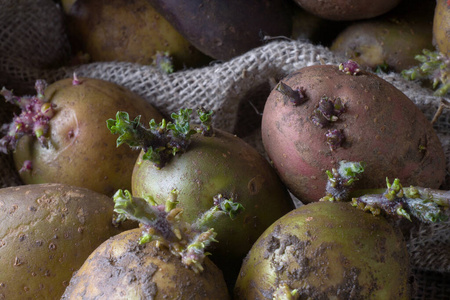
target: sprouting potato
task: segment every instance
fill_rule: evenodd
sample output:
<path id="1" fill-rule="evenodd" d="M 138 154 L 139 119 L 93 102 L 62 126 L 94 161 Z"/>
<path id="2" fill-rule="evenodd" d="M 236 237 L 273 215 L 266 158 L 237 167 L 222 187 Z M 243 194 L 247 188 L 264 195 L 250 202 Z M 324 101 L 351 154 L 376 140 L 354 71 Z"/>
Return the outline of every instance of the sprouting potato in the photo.
<path id="1" fill-rule="evenodd" d="M 411 295 L 409 261 L 409 254 L 401 233 L 380 216 L 376 217 L 353 207 L 348 202 L 331 202 L 325 201 L 304 205 L 282 217 L 264 232 L 252 248 L 243 263 L 234 291 L 234 300 L 251 299 L 255 300 L 270 299 L 410 299 Z"/>
<path id="2" fill-rule="evenodd" d="M 0 141 L 0 148 L 3 152 L 12 151 L 16 167 L 24 183 L 28 184 L 58 182 L 87 188 L 111 196 L 120 188 L 130 189 L 133 166 L 139 153 L 129 148 L 116 149 L 116 141 L 106 127 L 106 120 L 118 110 L 125 109 L 141 115 L 143 120 L 158 119 L 162 118 L 161 114 L 147 101 L 123 87 L 104 80 L 88 78 L 79 78 L 75 76 L 47 85 L 42 79 L 36 82 L 37 96 L 16 97 L 9 91 L 3 88 L 2 93 L 6 100 L 22 108 L 22 113 L 15 118 L 9 126 L 6 134 Z"/>
<path id="3" fill-rule="evenodd" d="M 429 120 L 409 98 L 391 84 L 372 73 L 361 70 L 353 60 L 339 65 L 321 65 L 305 67 L 287 76 L 272 90 L 265 104 L 261 126 L 263 145 L 280 177 L 292 193 L 304 203 L 314 202 L 321 198 L 327 181 L 325 170 L 331 170 L 341 160 L 365 162 L 368 170 L 365 175 L 357 184 L 359 189 L 384 187 L 387 175 L 398 178 L 406 185 L 415 185 L 438 189 L 445 178 L 445 170 L 446 160 L 442 146 Z"/>

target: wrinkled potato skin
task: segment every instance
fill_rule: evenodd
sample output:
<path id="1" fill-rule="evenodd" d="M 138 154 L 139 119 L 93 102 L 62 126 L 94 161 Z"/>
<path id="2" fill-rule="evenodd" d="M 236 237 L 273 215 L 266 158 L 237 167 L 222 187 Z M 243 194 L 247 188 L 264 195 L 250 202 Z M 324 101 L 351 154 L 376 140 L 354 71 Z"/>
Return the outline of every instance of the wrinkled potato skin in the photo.
<path id="1" fill-rule="evenodd" d="M 59 299 L 67 286 L 73 273 L 83 264 L 85 260 L 102 242 L 128 228 L 121 229 L 113 226 L 112 222 L 113 210 L 113 202 L 109 197 L 86 189 L 59 184 L 39 184 L 5 188 L 0 189 L 0 218 L 2 222 L 0 229 L 0 264 L 2 268 L 0 275 L 0 299 Z"/>
<path id="2" fill-rule="evenodd" d="M 399 4 L 401 0 L 381 0 L 377 1 L 369 0 L 327 0 L 323 1 L 311 0 L 295 0 L 300 6 L 311 13 L 316 15 L 325 19 L 340 21 L 346 21 L 372 18 L 383 14 L 389 11 Z"/>
<path id="3" fill-rule="evenodd" d="M 433 25 L 433 41 L 436 47 L 440 52 L 450 58 L 450 3 L 446 0 L 437 0 L 436 5 L 434 18 Z"/>
<path id="4" fill-rule="evenodd" d="M 272 299 L 272 294 L 280 284 L 286 283 L 291 290 L 298 289 L 299 299 L 411 299 L 411 290 L 409 283 L 409 255 L 402 234 L 381 217 L 376 217 L 353 207 L 347 202 L 318 202 L 302 206 L 278 220 L 264 232 L 252 248 L 243 263 L 235 288 L 234 300 L 251 299 L 255 300 Z"/>
<path id="5" fill-rule="evenodd" d="M 261 128 L 263 145 L 281 179 L 295 196 L 305 203 L 316 201 L 325 195 L 325 189 L 327 178 L 325 171 L 337 167 L 340 160 L 365 162 L 366 166 L 362 179 L 357 182 L 355 188 L 386 188 L 386 176 L 392 181 L 397 176 L 404 186 L 415 185 L 438 189 L 445 177 L 445 169 L 446 161 L 442 146 L 434 130 L 425 116 L 413 102 L 392 85 L 372 73 L 364 72 L 355 76 L 346 74 L 338 70 L 338 66 L 330 65 L 305 67 L 281 80 L 293 89 L 304 88 L 308 99 L 304 104 L 296 106 L 285 96 L 274 89 L 270 94 L 264 108 Z M 348 109 L 329 127 L 321 128 L 313 123 L 310 118 L 322 95 L 332 99 L 339 96 Z M 326 141 L 325 134 L 329 128 L 342 130 L 346 139 L 342 146 L 332 151 Z"/>
<path id="6" fill-rule="evenodd" d="M 82 83 L 78 85 L 72 85 L 72 79 L 64 79 L 48 86 L 45 92 L 45 97 L 52 103 L 56 105 L 56 114 L 50 121 L 49 139 L 52 147 L 47 148 L 41 145 L 35 138 L 29 137 L 21 138 L 14 153 L 14 158 L 17 170 L 21 168 L 25 160 L 31 160 L 33 165 L 32 172 L 21 172 L 20 176 L 26 184 L 53 182 L 64 183 L 87 188 L 111 196 L 119 189 L 130 189 L 132 172 L 134 165 L 139 153 L 128 147 L 116 147 L 117 136 L 111 133 L 106 126 L 106 120 L 114 118 L 118 110 L 129 112 L 133 116 L 142 115 L 142 122 L 147 123 L 153 118 L 159 120 L 163 117 L 153 106 L 140 97 L 124 88 L 109 82 L 97 79 L 79 78 Z"/>
<path id="7" fill-rule="evenodd" d="M 61 299 L 127 299 L 131 300 L 150 299 L 158 300 L 163 299 L 229 299 L 227 288 L 221 272 L 207 257 L 203 263 L 204 271 L 198 274 L 183 265 L 180 258 L 175 256 L 165 247 L 157 248 L 153 242 L 138 246 L 138 241 L 141 234 L 140 228 L 124 232 L 107 240 L 94 251 L 74 276 Z"/>
<path id="8" fill-rule="evenodd" d="M 152 63 L 154 55 L 159 51 L 168 51 L 174 60 L 175 68 L 180 69 L 184 66 L 195 67 L 206 63 L 211 60 L 194 47 L 160 14 L 145 0 L 95 0 L 77 0 L 73 3 L 66 3 L 65 7 L 69 31 L 73 46 L 88 54 L 93 61 L 119 61 L 130 62 L 148 65 Z"/>
<path id="9" fill-rule="evenodd" d="M 240 212 L 233 221 L 226 214 L 219 215 L 211 225 L 217 233 L 217 239 L 220 243 L 213 243 L 212 258 L 217 264 L 217 259 L 224 259 L 228 262 L 243 258 L 254 242 L 264 230 L 277 219 L 294 208 L 293 201 L 273 169 L 265 159 L 256 150 L 236 136 L 216 129 L 214 137 L 206 137 L 202 135 L 192 135 L 189 147 L 185 153 L 175 157 L 163 168 L 157 169 L 151 162 L 142 160 L 142 152 L 138 159 L 132 177 L 132 192 L 134 196 L 143 197 L 151 196 L 159 204 L 165 203 L 167 196 L 174 189 L 178 190 L 178 207 L 183 208 L 183 218 L 189 222 L 195 221 L 200 214 L 213 207 L 213 197 L 220 193 L 225 197 L 237 196 L 235 201 L 244 205 L 244 210 Z"/>

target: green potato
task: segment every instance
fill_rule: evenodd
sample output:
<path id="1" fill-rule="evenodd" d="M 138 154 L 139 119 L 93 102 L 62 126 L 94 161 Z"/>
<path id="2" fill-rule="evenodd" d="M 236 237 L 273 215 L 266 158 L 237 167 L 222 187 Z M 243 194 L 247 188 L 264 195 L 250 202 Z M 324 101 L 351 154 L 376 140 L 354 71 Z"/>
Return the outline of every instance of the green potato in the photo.
<path id="1" fill-rule="evenodd" d="M 45 137 L 46 143 L 42 142 L 34 136 L 26 135 L 19 139 L 13 155 L 17 170 L 21 170 L 20 176 L 25 184 L 56 182 L 68 184 L 87 188 L 111 196 L 119 189 L 129 189 L 131 185 L 131 178 L 133 167 L 139 153 L 127 147 L 116 148 L 116 138 L 107 130 L 106 121 L 109 116 L 113 115 L 119 110 L 125 110 L 142 115 L 142 120 L 161 119 L 161 115 L 152 105 L 142 98 L 126 89 L 113 83 L 98 79 L 82 78 L 77 78 L 77 84 L 73 84 L 73 79 L 67 78 L 49 85 L 44 92 L 45 104 L 54 106 L 54 114 L 48 122 L 48 131 L 40 137 Z M 23 169 L 24 165 L 31 162 L 31 166 Z"/>
<path id="2" fill-rule="evenodd" d="M 171 113 L 172 122 L 164 120 L 158 124 L 152 120 L 147 129 L 138 118 L 131 119 L 127 112 L 118 112 L 115 119 L 108 119 L 108 127 L 112 133 L 119 134 L 117 141 L 121 144 L 125 143 L 135 148 L 140 147 L 142 151 L 135 165 L 132 177 L 132 191 L 126 193 L 155 205 L 176 204 L 177 209 L 181 209 L 180 220 L 196 227 L 214 229 L 218 243 L 214 243 L 207 249 L 212 254 L 211 259 L 223 270 L 228 283 L 238 270 L 241 261 L 259 235 L 278 218 L 294 208 L 294 204 L 287 190 L 267 160 L 254 148 L 236 136 L 221 130 L 213 130 L 211 116 L 214 111 L 207 111 L 203 108 L 198 108 L 197 113 L 202 125 L 190 127 L 192 109 L 181 109 L 179 114 Z M 167 195 L 177 194 L 176 199 L 167 202 Z"/>
<path id="3" fill-rule="evenodd" d="M 307 203 L 279 219 L 260 236 L 243 262 L 234 291 L 234 300 L 251 299 L 255 300 L 268 299 L 300 299 L 410 299 L 411 295 L 409 261 L 409 256 L 402 234 L 381 217 L 377 217 L 353 207 L 347 202 L 326 202 Z"/>
<path id="4" fill-rule="evenodd" d="M 35 184 L 0 189 L 0 217 L 2 221 L 0 228 L 0 264 L 2 268 L 0 275 L 0 299 L 59 299 L 63 293 L 71 278 L 73 273 L 83 264 L 85 260 L 102 242 L 126 229 L 130 229 L 130 226 L 119 228 L 112 225 L 114 204 L 111 198 L 105 195 L 81 188 L 60 184 Z"/>
<path id="5" fill-rule="evenodd" d="M 179 206 L 183 211 L 183 219 L 190 223 L 194 222 L 201 214 L 214 206 L 214 198 L 219 195 L 242 205 L 243 209 L 238 212 L 233 220 L 226 214 L 216 216 L 209 224 L 217 233 L 217 242 L 210 251 L 214 254 L 211 258 L 215 261 L 222 259 L 229 262 L 234 262 L 244 256 L 261 233 L 277 219 L 294 208 L 292 199 L 269 163 L 256 150 L 239 138 L 227 132 L 215 130 L 214 136 L 209 137 L 198 134 L 192 136 L 189 146 L 185 153 L 174 157 L 162 168 L 158 168 L 151 162 L 143 159 L 143 151 L 139 156 L 132 175 L 132 192 L 133 196 L 152 199 L 159 204 L 165 203 L 168 194 L 174 189 L 178 191 Z"/>

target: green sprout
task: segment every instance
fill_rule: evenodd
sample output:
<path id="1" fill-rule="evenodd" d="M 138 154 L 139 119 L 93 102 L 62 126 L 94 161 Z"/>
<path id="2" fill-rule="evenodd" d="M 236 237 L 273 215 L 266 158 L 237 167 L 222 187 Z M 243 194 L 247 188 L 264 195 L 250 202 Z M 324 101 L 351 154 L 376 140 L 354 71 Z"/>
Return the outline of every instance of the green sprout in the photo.
<path id="1" fill-rule="evenodd" d="M 145 152 L 142 159 L 152 161 L 157 168 L 162 168 L 173 157 L 178 154 L 186 151 L 190 143 L 190 139 L 192 135 L 204 130 L 197 130 L 191 126 L 191 119 L 192 109 L 182 109 L 177 113 L 171 113 L 172 121 L 167 122 L 164 118 L 159 124 L 153 118 L 149 123 L 149 128 L 145 128 L 140 121 L 141 117 L 139 116 L 132 120 L 127 112 L 117 111 L 115 119 L 108 119 L 106 124 L 111 133 L 119 135 L 116 142 L 117 147 L 123 144 L 127 144 L 134 149 L 141 149 Z M 212 112 L 207 112 L 199 109 L 199 114 L 202 126 L 206 126 L 209 132 L 212 132 L 211 119 Z"/>
<path id="2" fill-rule="evenodd" d="M 205 250 L 214 242 L 218 242 L 215 238 L 217 235 L 213 228 L 209 228 L 196 222 L 189 224 L 181 219 L 182 209 L 178 208 L 178 191 L 174 190 L 170 192 L 165 204 L 159 205 L 155 205 L 143 198 L 139 197 L 133 197 L 129 191 L 118 190 L 113 197 L 114 203 L 114 210 L 123 219 L 129 219 L 139 222 L 143 231 L 139 239 L 139 244 L 143 244 L 155 241 L 157 247 L 163 246 L 168 247 L 172 254 L 180 257 L 183 263 L 197 273 L 203 271 L 202 263 L 205 257 L 210 254 Z"/>
<path id="3" fill-rule="evenodd" d="M 164 73 L 169 74 L 173 73 L 174 71 L 173 60 L 168 51 L 157 51 L 155 55 L 153 56 L 153 60 L 152 65 Z"/>
<path id="4" fill-rule="evenodd" d="M 365 169 L 365 163 L 361 162 L 349 162 L 344 160 L 340 161 L 338 169 L 327 170 L 326 173 L 328 178 L 325 196 L 320 199 L 320 201 L 350 201 L 353 206 L 376 215 L 383 214 L 387 216 L 392 216 L 400 218 L 405 218 L 412 221 L 413 217 L 421 222 L 428 223 L 433 223 L 445 221 L 449 219 L 450 198 L 450 192 L 434 189 L 412 186 L 404 188 L 399 179 L 395 178 L 392 183 L 386 177 L 386 188 L 365 190 L 359 190 L 355 189 L 355 184 L 361 177 Z"/>
<path id="5" fill-rule="evenodd" d="M 446 212 L 448 209 L 450 201 L 450 195 L 442 191 L 431 189 L 411 186 L 407 188 L 402 187 L 400 181 L 397 177 L 391 184 L 387 178 L 386 181 L 387 188 L 381 193 L 368 194 L 358 197 L 352 198 L 352 205 L 366 211 L 370 211 L 375 215 L 383 213 L 387 215 L 394 216 L 403 217 L 411 221 L 413 216 L 421 222 L 430 223 L 434 223 L 448 220 L 448 216 Z"/>
<path id="6" fill-rule="evenodd" d="M 409 69 L 403 70 L 401 73 L 403 77 L 409 80 L 426 80 L 431 82 L 435 96 L 444 96 L 450 92 L 450 58 L 437 51 L 432 51 L 424 49 L 422 55 L 416 55 L 415 58 L 420 64 Z"/>
<path id="7" fill-rule="evenodd" d="M 196 221 L 194 226 L 199 227 L 197 228 L 207 227 L 215 220 L 222 215 L 222 216 L 226 216 L 232 220 L 234 220 L 238 215 L 241 212 L 245 209 L 243 205 L 236 201 L 235 197 L 233 196 L 229 198 L 224 197 L 222 194 L 218 194 L 213 197 L 213 206 L 208 210 L 203 213 Z"/>
<path id="8" fill-rule="evenodd" d="M 292 289 L 285 283 L 281 283 L 277 288 L 273 294 L 272 297 L 273 300 L 294 300 L 299 299 L 300 295 L 298 289 Z"/>
<path id="9" fill-rule="evenodd" d="M 200 107 L 197 111 L 201 123 L 200 127 L 200 131 L 203 135 L 208 136 L 212 136 L 213 132 L 212 121 L 212 116 L 214 112 L 212 110 L 208 111 L 202 107 Z"/>
<path id="10" fill-rule="evenodd" d="M 338 169 L 326 170 L 326 172 L 328 179 L 326 187 L 326 196 L 321 199 L 321 201 L 347 201 L 349 194 L 355 183 L 355 182 L 359 180 L 365 168 L 365 162 L 351 162 L 343 160 L 340 161 Z"/>

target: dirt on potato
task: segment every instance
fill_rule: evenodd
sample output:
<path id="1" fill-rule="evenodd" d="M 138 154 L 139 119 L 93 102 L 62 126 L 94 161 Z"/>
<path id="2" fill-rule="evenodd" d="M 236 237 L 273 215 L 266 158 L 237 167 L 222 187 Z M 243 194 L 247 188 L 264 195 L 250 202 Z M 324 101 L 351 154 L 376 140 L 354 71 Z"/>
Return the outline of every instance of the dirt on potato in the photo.
<path id="1" fill-rule="evenodd" d="M 291 90 L 302 95 L 304 101 L 297 105 L 290 97 L 274 88 L 269 96 L 264 109 L 261 128 L 264 147 L 280 177 L 294 195 L 306 203 L 317 201 L 324 195 L 327 178 L 325 171 L 337 167 L 341 160 L 364 162 L 366 166 L 362 179 L 356 183 L 355 188 L 385 188 L 386 178 L 399 178 L 402 184 L 439 188 L 445 177 L 445 155 L 441 144 L 430 122 L 414 103 L 399 90 L 373 73 L 360 71 L 355 75 L 347 74 L 334 65 L 322 65 L 303 68 L 281 80 Z"/>
<path id="2" fill-rule="evenodd" d="M 114 227 L 113 222 L 113 202 L 108 196 L 85 189 L 61 184 L 34 184 L 0 189 L 0 216 L 2 223 L 0 230 L 0 263 L 2 267 L 0 274 L 0 299 L 59 299 L 73 274 L 96 247 L 110 237 L 130 227 Z"/>
<path id="3" fill-rule="evenodd" d="M 105 299 L 229 299 L 228 292 L 221 272 L 208 258 L 204 262 L 204 270 L 198 274 L 182 264 L 180 257 L 173 255 L 165 246 L 157 247 L 154 242 L 139 245 L 138 241 L 141 234 L 141 229 L 134 229 L 115 236 L 106 241 L 95 250 L 72 279 L 62 299 L 72 299 L 80 297 L 84 299 L 95 299 L 99 297 Z"/>

